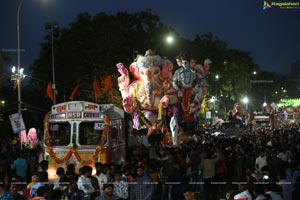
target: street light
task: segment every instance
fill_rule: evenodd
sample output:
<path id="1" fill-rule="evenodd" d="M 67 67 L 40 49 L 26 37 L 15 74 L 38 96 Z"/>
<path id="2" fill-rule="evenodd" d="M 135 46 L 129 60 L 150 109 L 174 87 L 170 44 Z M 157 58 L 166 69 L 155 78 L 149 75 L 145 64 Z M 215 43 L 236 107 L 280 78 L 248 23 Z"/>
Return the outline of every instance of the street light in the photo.
<path id="1" fill-rule="evenodd" d="M 215 111 L 215 103 L 217 100 L 218 99 L 214 96 L 213 95 L 209 101 L 212 103 L 213 103 L 213 108 Z"/>
<path id="2" fill-rule="evenodd" d="M 174 38 L 172 35 L 168 35 L 163 39 L 165 40 L 161 41 L 155 46 L 154 51 L 155 53 L 157 51 L 158 47 L 159 47 L 163 44 L 161 43 L 166 43 L 170 45 L 171 44 L 173 44 L 175 39 Z"/>
<path id="3" fill-rule="evenodd" d="M 49 30 L 50 28 L 51 32 L 51 39 L 52 55 L 52 82 L 53 98 L 53 105 L 57 104 L 56 103 L 56 94 L 57 90 L 56 92 L 55 76 L 55 68 L 54 51 L 54 29 L 57 29 L 58 28 L 58 24 L 54 22 L 50 23 L 47 23 L 46 25 L 46 29 Z"/>
<path id="4" fill-rule="evenodd" d="M 24 72 L 23 74 L 24 70 L 23 68 L 18 68 L 18 69 L 14 66 L 13 65 L 12 70 L 11 68 L 13 74 L 11 76 L 11 80 L 16 82 L 18 89 L 18 111 L 19 115 L 21 112 L 21 103 L 22 105 L 21 98 L 21 82 L 25 77 Z"/>
<path id="5" fill-rule="evenodd" d="M 218 99 L 214 96 L 213 95 L 209 101 L 212 103 L 213 103 L 213 110 L 212 114 L 213 112 L 212 124 L 216 124 L 215 123 L 216 118 L 215 118 L 217 113 L 215 109 L 215 103 L 217 100 Z"/>
<path id="6" fill-rule="evenodd" d="M 248 108 L 248 104 L 249 100 L 247 96 L 243 98 L 242 101 L 245 105 L 246 107 L 246 111 Z"/>
<path id="7" fill-rule="evenodd" d="M 166 41 L 168 44 L 172 44 L 174 41 L 174 37 L 170 35 L 166 37 Z"/>

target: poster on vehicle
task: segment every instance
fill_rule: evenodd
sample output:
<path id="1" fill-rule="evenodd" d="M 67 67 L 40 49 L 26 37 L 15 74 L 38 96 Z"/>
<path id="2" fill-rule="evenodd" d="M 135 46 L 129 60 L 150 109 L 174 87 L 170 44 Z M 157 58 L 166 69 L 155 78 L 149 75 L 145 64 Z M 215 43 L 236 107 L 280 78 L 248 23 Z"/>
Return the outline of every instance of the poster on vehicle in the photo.
<path id="1" fill-rule="evenodd" d="M 23 120 L 22 115 L 21 113 L 14 113 L 16 114 L 9 115 L 9 117 L 13 130 L 14 133 L 19 133 L 24 130 L 26 130 L 25 125 Z"/>

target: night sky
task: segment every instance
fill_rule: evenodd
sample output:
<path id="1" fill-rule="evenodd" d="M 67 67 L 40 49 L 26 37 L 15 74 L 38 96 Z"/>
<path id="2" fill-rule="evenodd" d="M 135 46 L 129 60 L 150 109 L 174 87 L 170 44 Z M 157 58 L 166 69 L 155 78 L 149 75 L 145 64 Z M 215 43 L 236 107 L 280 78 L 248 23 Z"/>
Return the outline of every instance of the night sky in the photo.
<path id="1" fill-rule="evenodd" d="M 165 0 L 153 0 L 149 1 L 143 0 L 25 0 L 21 12 L 20 31 L 21 37 L 21 67 L 27 68 L 38 56 L 40 48 L 40 44 L 49 30 L 45 30 L 45 23 L 55 21 L 62 27 L 68 27 L 68 24 L 75 21 L 75 18 L 78 13 L 87 12 L 93 16 L 100 12 L 104 12 L 108 14 L 114 14 L 119 11 L 125 11 L 132 13 L 152 9 L 152 13 L 159 15 L 161 22 L 173 28 L 185 38 L 192 39 L 198 34 L 200 35 L 211 32 L 227 43 L 229 48 L 250 52 L 254 59 L 254 62 L 263 70 L 273 71 L 284 74 L 289 73 L 291 63 L 300 59 L 300 9 L 279 9 L 277 6 L 267 10 L 263 10 L 263 0 L 225 0 L 221 1 L 201 0 L 187 0 L 183 1 Z M 20 0 L 0 0 L 0 23 L 1 27 L 0 48 L 4 51 L 10 51 L 10 54 L 14 56 L 12 62 L 7 65 L 5 71 L 9 71 L 10 67 L 17 64 L 17 52 L 13 50 L 17 48 L 16 35 L 16 18 L 17 6 Z"/>

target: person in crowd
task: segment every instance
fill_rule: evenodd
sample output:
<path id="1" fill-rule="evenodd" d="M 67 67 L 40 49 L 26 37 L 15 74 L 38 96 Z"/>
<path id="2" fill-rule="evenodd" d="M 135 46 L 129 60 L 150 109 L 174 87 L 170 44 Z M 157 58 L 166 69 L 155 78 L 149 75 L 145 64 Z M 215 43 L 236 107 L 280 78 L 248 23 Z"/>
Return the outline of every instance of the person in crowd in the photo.
<path id="1" fill-rule="evenodd" d="M 47 182 L 46 177 L 45 177 L 43 172 L 37 172 L 33 174 L 31 178 L 32 184 L 31 188 L 30 186 L 30 191 L 29 193 L 31 198 L 36 197 L 38 195 L 37 192 L 38 189 L 43 186 L 46 187 L 45 183 Z"/>
<path id="2" fill-rule="evenodd" d="M 154 190 L 150 178 L 144 175 L 144 167 L 142 166 L 138 166 L 136 172 L 137 176 L 134 180 L 130 190 L 130 200 L 152 200 L 152 198 Z"/>
<path id="3" fill-rule="evenodd" d="M 252 197 L 254 196 L 253 192 L 256 182 L 257 184 L 257 179 L 256 179 L 252 169 L 253 168 L 249 167 L 245 170 L 245 177 L 244 175 L 245 180 L 247 183 L 247 188 L 250 193 L 252 196 Z"/>
<path id="4" fill-rule="evenodd" d="M 96 200 L 122 200 L 122 199 L 115 195 L 114 194 L 114 184 L 111 184 L 107 183 L 103 185 L 104 192 L 102 196 L 97 197 Z"/>
<path id="5" fill-rule="evenodd" d="M 207 149 L 206 151 L 202 153 L 201 158 L 201 162 L 199 167 L 202 172 L 202 177 L 204 182 L 205 198 L 207 200 L 211 199 L 215 199 L 215 194 L 216 196 L 215 190 L 215 186 L 211 183 L 215 181 L 215 169 L 216 163 L 220 160 L 220 156 L 217 150 L 216 154 L 215 152 L 214 154 L 211 149 Z"/>
<path id="6" fill-rule="evenodd" d="M 28 164 L 23 153 L 19 152 L 17 155 L 17 159 L 11 164 L 11 169 L 16 171 L 16 175 L 20 177 L 25 181 L 27 180 L 27 176 Z"/>
<path id="7" fill-rule="evenodd" d="M 108 179 L 107 175 L 103 173 L 102 163 L 99 162 L 95 163 L 96 173 L 97 174 L 92 175 L 97 178 L 100 190 L 100 194 L 102 195 L 104 191 L 103 189 L 103 185 L 107 183 L 108 183 Z"/>
<path id="8" fill-rule="evenodd" d="M 90 199 L 91 195 L 95 192 L 95 190 L 92 184 L 90 177 L 92 172 L 92 168 L 89 166 L 83 166 L 81 169 L 81 175 L 78 180 L 77 185 L 78 185 L 78 189 L 83 191 L 83 195 L 82 195 L 84 199 Z"/>
<path id="9" fill-rule="evenodd" d="M 12 194 L 5 190 L 5 185 L 3 181 L 4 180 L 0 180 L 0 200 L 14 200 L 14 198 Z"/>
<path id="10" fill-rule="evenodd" d="M 293 189 L 291 180 L 288 179 L 285 172 L 286 171 L 280 170 L 277 176 L 278 185 L 282 187 L 283 200 L 290 200 L 292 199 L 292 195 Z"/>
<path id="11" fill-rule="evenodd" d="M 42 160 L 39 164 L 39 170 L 38 170 L 40 173 L 41 178 L 46 182 L 50 181 L 49 180 L 48 177 L 48 173 L 47 171 L 49 167 L 49 162 L 46 160 Z"/>
<path id="12" fill-rule="evenodd" d="M 111 182 L 112 177 L 110 177 L 110 168 L 109 164 L 105 163 L 103 164 L 102 165 L 102 170 L 103 174 L 107 176 L 107 181 L 110 182 Z"/>
<path id="13" fill-rule="evenodd" d="M 56 174 L 56 175 L 59 177 L 55 179 L 54 182 L 54 188 L 58 187 L 60 183 L 60 178 L 63 176 L 65 176 L 65 172 L 64 168 L 60 167 L 58 169 L 57 167 Z"/>
<path id="14" fill-rule="evenodd" d="M 31 149 L 30 148 L 28 155 L 27 154 L 26 158 L 28 165 L 28 177 L 31 177 L 33 173 L 34 174 L 37 171 L 38 167 L 38 160 L 37 149 L 35 148 Z"/>
<path id="15" fill-rule="evenodd" d="M 120 171 L 115 171 L 114 176 L 114 180 L 113 184 L 114 188 L 113 190 L 113 194 L 121 199 L 127 199 L 129 195 L 128 188 L 128 183 L 124 181 L 121 179 L 122 175 L 122 172 Z"/>
<path id="16" fill-rule="evenodd" d="M 31 200 L 46 200 L 47 194 L 48 196 L 48 191 L 47 187 L 43 186 L 42 186 L 38 188 L 36 192 L 36 196 L 30 199 Z M 50 198 L 47 198 L 47 200 L 50 200 Z"/>
<path id="17" fill-rule="evenodd" d="M 114 172 L 115 174 L 116 167 L 115 163 L 111 162 L 109 165 L 109 173 L 110 181 L 111 183 L 114 179 Z"/>
<path id="18" fill-rule="evenodd" d="M 264 193 L 265 191 L 264 195 L 271 198 L 273 200 L 283 200 L 283 198 L 277 193 L 273 191 L 272 190 L 272 183 L 270 182 L 265 182 L 267 183 L 263 185 L 264 187 Z"/>
<path id="19" fill-rule="evenodd" d="M 235 195 L 233 199 L 236 200 L 252 200 L 252 196 L 249 191 L 247 187 L 247 182 L 245 180 L 241 180 L 243 181 L 239 182 L 239 186 L 238 187 L 239 193 Z"/>
<path id="20" fill-rule="evenodd" d="M 27 182 L 23 182 L 21 177 L 15 176 L 11 178 L 13 179 L 12 180 L 9 188 L 9 191 L 13 196 L 15 200 L 27 200 L 27 198 L 23 195 L 24 183 L 25 183 Z"/>
<path id="21" fill-rule="evenodd" d="M 215 179 L 218 183 L 217 185 L 219 190 L 222 190 L 225 185 L 226 179 L 226 173 L 228 170 L 227 171 L 227 166 L 225 158 L 225 156 L 222 150 L 219 150 L 220 158 L 220 159 L 216 164 L 215 169 L 216 167 L 216 179 Z"/>
<path id="22" fill-rule="evenodd" d="M 267 163 L 270 170 L 270 174 L 271 173 L 275 175 L 278 173 L 278 169 L 282 168 L 284 162 L 279 158 L 277 156 L 276 150 L 273 149 L 271 152 L 271 154 L 270 158 L 267 159 Z"/>
<path id="23" fill-rule="evenodd" d="M 253 199 L 256 200 L 267 200 L 268 197 L 264 195 L 264 188 L 262 184 L 256 184 L 253 189 Z"/>
<path id="24" fill-rule="evenodd" d="M 191 188 L 193 187 L 187 186 L 184 188 L 183 195 L 185 200 L 196 200 L 196 198 L 194 190 Z"/>
<path id="25" fill-rule="evenodd" d="M 100 188 L 100 186 L 98 180 L 95 176 L 90 176 L 91 181 L 92 185 L 93 186 L 95 190 L 92 194 L 91 196 L 91 200 L 93 200 L 97 197 L 101 195 Z M 92 171 L 92 168 L 91 169 Z M 92 172 L 91 173 L 92 175 Z"/>
<path id="26" fill-rule="evenodd" d="M 67 197 L 68 200 L 81 200 L 82 198 L 82 191 L 79 190 L 77 186 L 76 181 L 75 179 L 71 179 L 66 176 L 63 176 L 60 180 L 60 186 L 56 189 L 60 189 L 63 193 L 63 196 Z"/>
<path id="27" fill-rule="evenodd" d="M 67 165 L 66 175 L 69 175 L 67 176 L 72 177 L 77 181 L 79 177 L 79 173 L 78 175 L 75 171 L 75 165 L 71 163 Z"/>
<path id="28" fill-rule="evenodd" d="M 261 169 L 266 166 L 267 166 L 267 160 L 265 155 L 265 151 L 263 150 L 261 150 L 259 156 L 256 158 L 255 163 L 255 168 L 258 172 L 259 173 L 261 174 L 262 173 Z"/>

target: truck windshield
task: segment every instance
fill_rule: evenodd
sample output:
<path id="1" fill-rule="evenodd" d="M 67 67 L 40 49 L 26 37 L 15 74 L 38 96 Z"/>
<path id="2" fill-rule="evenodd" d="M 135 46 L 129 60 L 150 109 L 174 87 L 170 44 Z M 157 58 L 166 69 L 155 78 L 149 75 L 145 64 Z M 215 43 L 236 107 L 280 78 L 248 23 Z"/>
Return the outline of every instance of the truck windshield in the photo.
<path id="1" fill-rule="evenodd" d="M 97 145 L 100 141 L 104 128 L 104 122 L 81 122 L 79 126 L 79 141 L 80 145 Z"/>
<path id="2" fill-rule="evenodd" d="M 66 122 L 62 122 L 64 123 L 50 123 L 49 129 L 49 133 L 51 138 L 51 145 L 56 146 L 69 145 L 70 141 L 70 123 Z"/>

